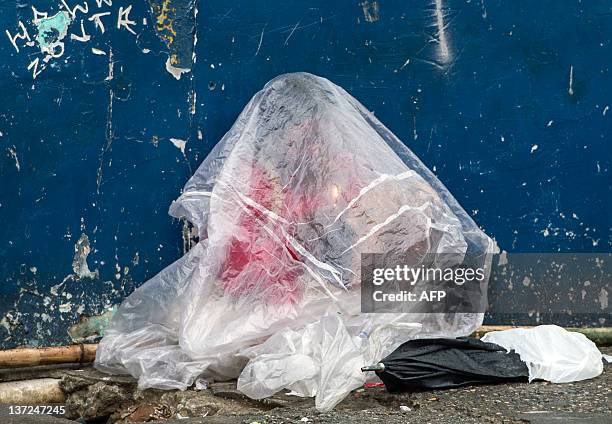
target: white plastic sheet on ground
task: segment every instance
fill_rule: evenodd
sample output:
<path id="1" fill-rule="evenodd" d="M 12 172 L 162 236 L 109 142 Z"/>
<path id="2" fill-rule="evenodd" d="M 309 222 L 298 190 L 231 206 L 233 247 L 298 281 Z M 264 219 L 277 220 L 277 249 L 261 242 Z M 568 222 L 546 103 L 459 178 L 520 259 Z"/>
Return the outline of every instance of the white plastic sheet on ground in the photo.
<path id="1" fill-rule="evenodd" d="M 568 331 L 561 327 L 554 325 L 542 325 L 530 329 L 520 328 L 491 332 L 482 337 L 483 341 L 497 344 L 508 350 L 514 350 L 526 364 L 529 370 L 529 381 L 536 379 L 541 379 L 556 383 L 566 383 L 588 379 L 596 377 L 603 372 L 602 354 L 594 343 L 581 333 Z"/>
<path id="2" fill-rule="evenodd" d="M 135 291 L 120 307 L 98 348 L 96 368 L 113 373 L 128 373 L 138 378 L 140 388 L 185 389 L 199 376 L 220 379 L 239 378 L 239 389 L 253 398 L 262 398 L 286 387 L 303 396 L 315 396 L 318 409 L 329 410 L 350 391 L 365 383 L 360 367 L 385 356 L 406 340 L 419 337 L 465 336 L 481 325 L 482 313 L 435 314 L 361 314 L 360 309 L 360 253 L 410 252 L 414 255 L 451 252 L 460 261 L 467 254 L 487 265 L 496 247 L 420 160 L 352 96 L 326 79 L 300 72 L 275 78 L 253 97 L 232 127 L 188 181 L 181 196 L 169 207 L 172 216 L 189 220 L 197 229 L 201 240 L 188 253 Z"/>

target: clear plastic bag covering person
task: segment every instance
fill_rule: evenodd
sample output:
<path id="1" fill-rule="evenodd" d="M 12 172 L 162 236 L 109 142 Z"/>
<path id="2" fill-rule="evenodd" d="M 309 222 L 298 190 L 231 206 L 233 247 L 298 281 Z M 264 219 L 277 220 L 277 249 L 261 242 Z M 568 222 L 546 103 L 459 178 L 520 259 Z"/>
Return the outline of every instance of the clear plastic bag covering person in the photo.
<path id="1" fill-rule="evenodd" d="M 421 337 L 451 337 L 468 335 L 482 323 L 482 313 L 435 314 L 361 314 L 360 309 L 360 253 L 406 252 L 420 255 L 434 252 L 453 253 L 459 263 L 466 253 L 479 258 L 483 266 L 496 247 L 420 160 L 351 95 L 326 79 L 300 72 L 276 77 L 251 99 L 232 127 L 188 181 L 181 196 L 169 207 L 172 217 L 188 219 L 198 230 L 200 241 L 193 249 L 131 294 L 119 308 L 98 348 L 96 368 L 113 373 L 128 373 L 138 378 L 140 388 L 185 389 L 199 376 L 215 379 L 239 378 L 237 387 L 252 398 L 262 398 L 286 387 L 301 396 L 315 396 L 318 410 L 329 410 L 349 392 L 365 383 L 360 367 L 388 355 L 405 340 Z"/>

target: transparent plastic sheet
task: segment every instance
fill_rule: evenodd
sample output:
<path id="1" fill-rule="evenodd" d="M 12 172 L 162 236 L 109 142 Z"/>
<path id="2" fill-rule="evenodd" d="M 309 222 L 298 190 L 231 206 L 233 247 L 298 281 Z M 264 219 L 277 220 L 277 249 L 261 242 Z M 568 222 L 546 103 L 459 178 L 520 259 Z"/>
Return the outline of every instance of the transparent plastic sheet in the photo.
<path id="1" fill-rule="evenodd" d="M 372 322 L 366 323 L 361 319 L 344 321 L 339 314 L 327 314 L 318 321 L 296 331 L 288 328 L 273 335 L 263 344 L 243 350 L 241 354 L 249 358 L 249 362 L 242 372 L 238 380 L 237 388 L 251 398 L 258 399 L 270 396 L 282 389 L 289 389 L 295 395 L 306 397 L 316 396 L 315 405 L 318 410 L 326 411 L 332 408 L 351 391 L 362 386 L 369 379 L 380 380 L 372 373 L 368 375 L 360 371 L 363 364 L 373 363 L 390 353 L 405 341 L 415 337 L 421 329 L 421 325 L 416 323 L 390 322 L 384 318 L 377 323 Z M 368 334 L 363 331 L 364 327 L 376 329 Z"/>
<path id="2" fill-rule="evenodd" d="M 536 379 L 541 379 L 556 383 L 566 383 L 598 377 L 603 371 L 603 358 L 595 343 L 588 339 L 584 334 L 568 331 L 561 327 L 554 325 L 542 325 L 529 329 L 519 328 L 487 333 L 483 336 L 482 341 L 498 344 L 509 351 L 514 350 L 526 364 L 529 370 L 529 381 Z"/>
<path id="3" fill-rule="evenodd" d="M 140 388 L 185 389 L 199 376 L 221 379 L 239 378 L 239 388 L 256 399 L 287 387 L 304 396 L 317 395 L 317 408 L 327 411 L 365 380 L 358 368 L 386 355 L 410 338 L 466 336 L 482 323 L 482 313 L 434 313 L 361 314 L 360 309 L 360 253 L 398 252 L 451 254 L 457 264 L 467 255 L 488 266 L 497 246 L 485 235 L 421 161 L 353 97 L 329 81 L 303 72 L 278 76 L 253 97 L 228 133 L 223 137 L 187 183 L 181 196 L 169 207 L 172 217 L 188 219 L 197 229 L 201 240 L 194 248 L 130 295 L 119 308 L 98 348 L 96 368 L 113 373 L 128 373 L 138 378 Z M 486 279 L 480 288 L 486 293 Z"/>

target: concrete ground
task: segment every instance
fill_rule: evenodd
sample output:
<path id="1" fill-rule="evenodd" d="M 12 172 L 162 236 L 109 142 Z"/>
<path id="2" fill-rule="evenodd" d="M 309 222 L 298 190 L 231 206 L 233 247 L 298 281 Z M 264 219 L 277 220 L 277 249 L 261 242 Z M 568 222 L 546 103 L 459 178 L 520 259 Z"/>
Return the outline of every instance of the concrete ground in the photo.
<path id="1" fill-rule="evenodd" d="M 172 391 L 136 390 L 134 381 L 127 377 L 110 378 L 91 369 L 55 371 L 55 377 L 61 378 L 60 385 L 67 395 L 66 404 L 70 412 L 67 417 L 23 416 L 9 415 L 7 406 L 0 407 L 0 422 L 8 424 L 27 423 L 69 424 L 76 421 L 116 424 L 125 424 L 135 422 L 150 422 L 171 424 L 288 423 L 449 423 L 530 423 L 541 424 L 564 423 L 612 423 L 612 365 L 607 365 L 602 375 L 595 379 L 569 384 L 552 384 L 545 382 L 501 384 L 414 393 L 390 394 L 381 387 L 357 389 L 330 413 L 322 414 L 315 411 L 313 400 L 299 398 L 281 393 L 263 401 L 254 401 L 246 398 L 235 390 L 235 383 L 215 383 L 205 390 Z M 603 353 L 612 354 L 612 347 L 601 348 Z"/>

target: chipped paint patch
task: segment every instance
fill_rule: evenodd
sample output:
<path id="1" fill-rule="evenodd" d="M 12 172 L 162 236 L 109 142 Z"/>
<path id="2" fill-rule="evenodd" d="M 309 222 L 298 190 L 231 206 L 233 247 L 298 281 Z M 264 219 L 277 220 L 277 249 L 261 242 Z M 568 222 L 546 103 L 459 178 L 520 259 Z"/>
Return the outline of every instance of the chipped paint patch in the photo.
<path id="1" fill-rule="evenodd" d="M 359 4 L 362 8 L 365 21 L 371 23 L 379 21 L 379 3 L 376 1 L 367 1 L 367 0 Z"/>
<path id="2" fill-rule="evenodd" d="M 601 310 L 603 310 L 607 309 L 609 305 L 608 294 L 607 290 L 606 289 L 602 287 L 599 294 L 598 298 Z"/>
<path id="3" fill-rule="evenodd" d="M 108 69 L 107 78 L 106 76 L 105 81 L 109 81 L 113 80 L 114 76 L 114 67 L 113 52 L 111 47 L 109 50 Z M 112 107 L 112 103 L 113 102 L 109 103 L 109 107 Z M 111 92 L 112 94 L 112 89 Z"/>
<path id="4" fill-rule="evenodd" d="M 65 11 L 61 11 L 50 17 L 38 18 L 33 22 L 37 29 L 37 34 L 35 39 L 39 46 L 41 51 L 53 57 L 58 55 L 57 48 L 60 46 L 63 54 L 63 46 L 62 41 L 67 34 L 71 19 L 69 13 Z"/>
<path id="5" fill-rule="evenodd" d="M 75 275 L 78 279 L 84 278 L 88 278 L 92 279 L 98 277 L 98 269 L 92 272 L 89 268 L 87 261 L 88 256 L 91 251 L 89 243 L 89 240 L 87 235 L 83 233 L 75 245 L 75 253 L 73 259 L 72 265 L 73 271 Z"/>
<path id="6" fill-rule="evenodd" d="M 109 324 L 113 316 L 117 310 L 117 306 L 114 306 L 100 315 L 88 316 L 81 316 L 79 322 L 68 329 L 68 333 L 72 340 L 79 343 L 93 340 L 104 335 L 105 331 Z"/>
<path id="7" fill-rule="evenodd" d="M 194 0 L 149 0 L 151 16 L 157 36 L 165 44 L 169 51 L 167 60 L 165 64 L 166 69 L 174 78 L 179 79 L 183 73 L 190 72 L 195 59 L 194 49 L 196 41 L 195 29 L 196 27 L 195 21 L 196 9 Z"/>
<path id="8" fill-rule="evenodd" d="M 9 156 L 13 158 L 14 159 L 16 168 L 18 172 L 19 172 L 21 168 L 19 160 L 17 154 L 16 147 L 14 146 L 7 148 Z"/>
<path id="9" fill-rule="evenodd" d="M 12 330 L 12 326 L 9 323 L 7 316 L 4 316 L 0 321 L 0 326 L 5 328 L 7 332 L 8 333 L 10 334 Z"/>
<path id="10" fill-rule="evenodd" d="M 169 44 L 173 43 L 177 34 L 174 28 L 174 21 L 176 14 L 176 8 L 170 5 L 171 1 L 169 0 L 162 0 L 162 2 L 157 4 L 152 4 L 153 11 L 155 15 L 156 30 L 158 31 L 160 38 Z"/>
<path id="11" fill-rule="evenodd" d="M 72 308 L 72 305 L 69 303 L 65 303 L 59 305 L 58 309 L 60 313 L 67 313 L 71 312 Z"/>
<path id="12" fill-rule="evenodd" d="M 173 58 L 169 57 L 166 62 L 165 65 L 166 69 L 175 79 L 180 80 L 181 77 L 183 73 L 187 73 L 191 71 L 192 70 L 188 68 L 184 68 L 176 67 L 172 64 L 172 59 Z"/>
<path id="13" fill-rule="evenodd" d="M 174 146 L 178 148 L 182 153 L 184 156 L 185 152 L 185 149 L 187 141 L 180 139 L 174 138 L 170 138 L 170 140 Z"/>

